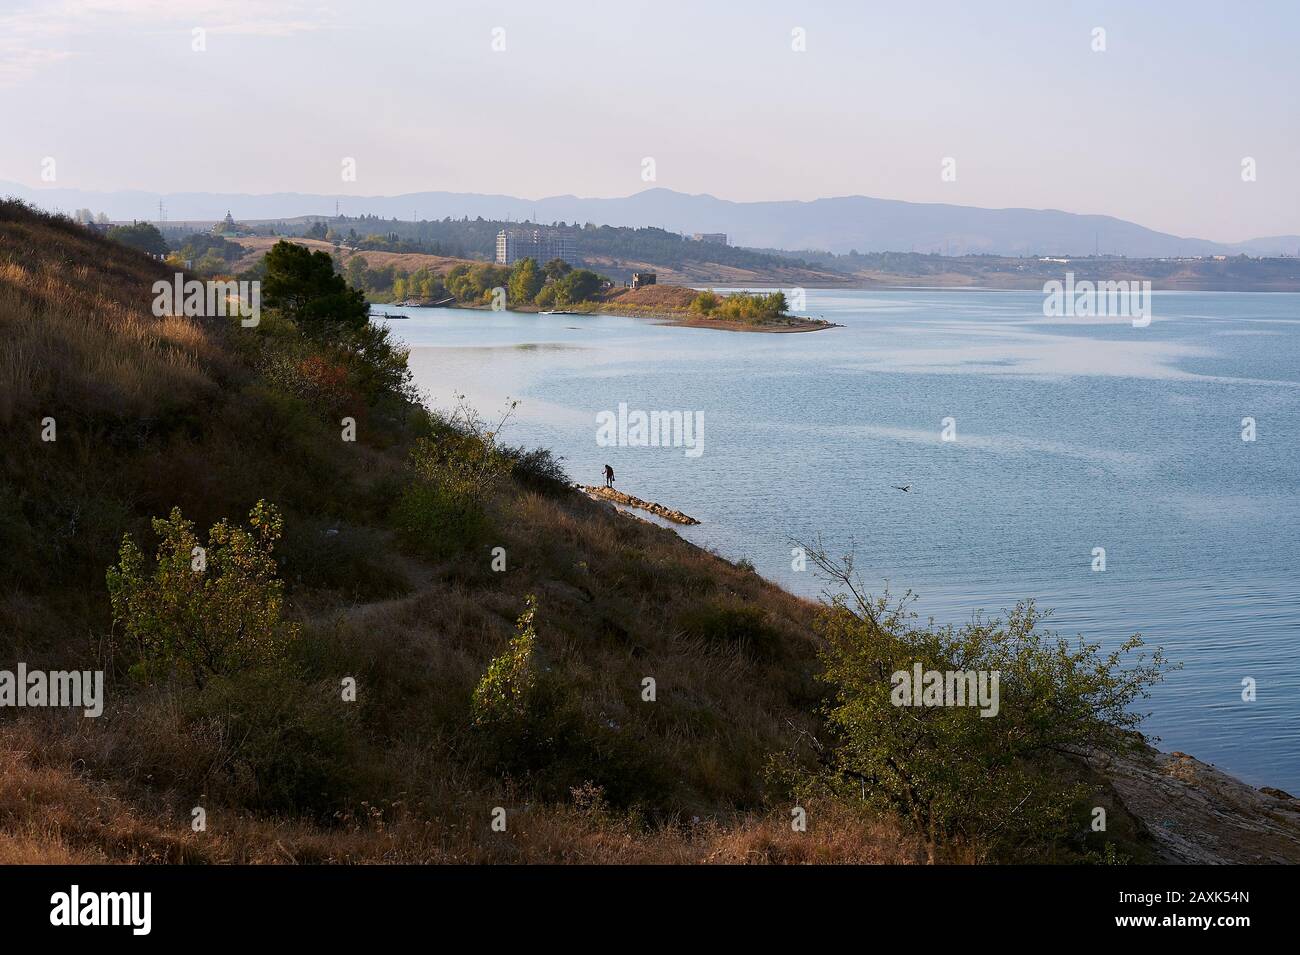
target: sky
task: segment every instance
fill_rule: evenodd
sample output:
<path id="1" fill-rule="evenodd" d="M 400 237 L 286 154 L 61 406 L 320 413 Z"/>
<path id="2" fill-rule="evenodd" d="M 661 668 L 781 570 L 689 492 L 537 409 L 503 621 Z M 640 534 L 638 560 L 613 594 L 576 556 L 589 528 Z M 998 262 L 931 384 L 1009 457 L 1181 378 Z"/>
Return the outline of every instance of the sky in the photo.
<path id="1" fill-rule="evenodd" d="M 387 195 L 430 190 L 541 196 L 623 196 L 654 186 L 742 201 L 853 195 L 990 207 L 1027 207 L 1115 215 L 1162 231 L 1223 241 L 1300 232 L 1300 5 L 1292 0 L 1215 2 L 870 2 L 613 0 L 505 2 L 248 0 L 0 0 L 0 181 L 78 189 Z M 343 180 L 343 159 L 355 160 L 355 181 Z M 1242 179 L 1245 160 L 1252 160 L 1254 181 Z M 55 182 L 41 180 L 52 157 Z"/>

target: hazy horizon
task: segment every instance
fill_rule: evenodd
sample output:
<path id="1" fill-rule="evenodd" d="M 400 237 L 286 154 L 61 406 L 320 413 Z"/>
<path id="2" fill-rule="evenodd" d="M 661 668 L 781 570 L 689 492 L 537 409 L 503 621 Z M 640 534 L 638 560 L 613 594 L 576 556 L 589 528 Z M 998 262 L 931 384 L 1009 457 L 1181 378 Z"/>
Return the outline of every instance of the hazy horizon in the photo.
<path id="1" fill-rule="evenodd" d="M 1290 46 L 1300 12 L 1282 4 L 1191 3 L 1176 9 L 1133 9 L 1107 2 L 1046 11 L 1024 2 L 983 13 L 945 2 L 907 10 L 755 3 L 742 16 L 675 3 L 637 3 L 599 10 L 561 1 L 541 9 L 512 1 L 482 8 L 457 0 L 434 9 L 402 0 L 341 9 L 312 0 L 280 4 L 272 17 L 250 0 L 198 0 L 182 12 L 163 0 L 7 2 L 0 16 L 0 109 L 23 134 L 0 141 L 0 178 L 34 189 L 392 196 L 429 190 L 519 197 L 625 197 L 654 186 L 741 202 L 860 196 L 995 209 L 1028 208 L 1114 216 L 1163 232 L 1224 242 L 1298 233 L 1300 133 L 1291 102 L 1300 72 Z M 1242 162 L 1253 159 L 1256 179 L 1243 181 Z M 355 181 L 341 178 L 345 159 L 355 161 Z M 42 181 L 47 158 L 55 160 L 55 181 Z M 654 179 L 645 179 L 645 159 L 654 159 Z"/>
<path id="2" fill-rule="evenodd" d="M 884 200 L 896 200 L 893 196 L 857 194 L 831 194 L 809 198 L 775 197 L 768 199 L 743 200 L 711 192 L 689 193 L 650 183 L 644 188 L 621 195 L 591 195 L 564 193 L 524 196 L 506 192 L 458 191 L 435 189 L 421 189 L 398 193 L 350 193 L 339 191 L 319 194 L 333 198 L 358 200 L 393 200 L 411 196 L 442 192 L 452 195 L 492 198 L 506 198 L 524 203 L 541 203 L 556 199 L 597 200 L 632 198 L 641 193 L 664 190 L 691 197 L 708 197 L 724 202 L 740 203 L 783 202 L 811 203 L 826 200 L 861 198 Z M 142 193 L 161 197 L 192 194 L 243 196 L 259 199 L 277 195 L 316 195 L 302 190 L 279 190 L 275 192 L 226 192 L 197 188 L 162 191 L 134 188 L 86 191 L 106 194 Z M 1108 215 L 1104 213 L 1048 207 L 1009 206 L 995 207 L 942 201 L 920 202 L 913 200 L 897 200 L 936 205 L 952 205 L 989 211 L 1025 210 L 1031 211 L 1066 212 L 1082 215 Z M 333 215 L 333 209 L 323 209 L 314 213 L 290 213 L 267 217 L 255 215 L 235 216 L 249 221 L 266 221 L 278 218 L 289 219 Z M 1269 238 L 1274 236 L 1251 235 L 1239 240 L 1230 240 L 1211 235 L 1186 235 L 1185 238 L 1227 243 L 1233 241 Z M 39 183 L 16 183 L 38 193 L 43 191 L 54 192 L 68 187 Z M 366 210 L 345 210 L 339 212 L 346 217 L 367 214 Z M 217 221 L 219 215 L 200 217 L 187 217 L 196 221 Z M 443 219 L 444 215 L 419 213 L 421 219 Z M 1123 220 L 1148 228 L 1154 228 L 1147 223 L 1135 220 Z M 515 221 L 534 221 L 518 215 Z M 1275 235 L 1292 235 L 1298 232 L 1294 231 Z M 620 223 L 597 223 L 615 225 Z"/>

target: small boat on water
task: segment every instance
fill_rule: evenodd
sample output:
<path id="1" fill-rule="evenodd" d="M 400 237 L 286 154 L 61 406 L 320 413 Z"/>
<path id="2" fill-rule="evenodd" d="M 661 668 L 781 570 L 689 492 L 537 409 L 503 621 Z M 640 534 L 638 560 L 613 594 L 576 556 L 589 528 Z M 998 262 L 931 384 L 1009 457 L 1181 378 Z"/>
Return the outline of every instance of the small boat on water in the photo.
<path id="1" fill-rule="evenodd" d="M 574 311 L 557 309 L 555 310 L 543 310 L 538 314 L 545 315 L 576 315 L 580 313 Z"/>

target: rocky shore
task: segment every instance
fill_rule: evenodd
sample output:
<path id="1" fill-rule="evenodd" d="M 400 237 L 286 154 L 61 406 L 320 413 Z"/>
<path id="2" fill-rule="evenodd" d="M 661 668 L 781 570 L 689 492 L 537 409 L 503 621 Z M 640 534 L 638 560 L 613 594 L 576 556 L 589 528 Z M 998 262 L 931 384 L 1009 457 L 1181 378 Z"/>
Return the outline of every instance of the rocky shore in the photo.
<path id="1" fill-rule="evenodd" d="M 1166 753 L 1147 748 L 1132 755 L 1116 758 L 1096 758 L 1091 763 L 1108 780 L 1127 811 L 1142 823 L 1155 848 L 1157 862 L 1171 864 L 1300 864 L 1300 801 L 1281 790 L 1270 787 L 1255 788 L 1183 752 Z"/>
<path id="2" fill-rule="evenodd" d="M 615 504 L 646 511 L 674 523 L 682 525 L 698 525 L 699 521 L 681 512 L 657 503 L 647 501 L 611 488 L 602 486 L 589 486 L 577 484 L 576 488 L 594 499 L 606 501 Z"/>

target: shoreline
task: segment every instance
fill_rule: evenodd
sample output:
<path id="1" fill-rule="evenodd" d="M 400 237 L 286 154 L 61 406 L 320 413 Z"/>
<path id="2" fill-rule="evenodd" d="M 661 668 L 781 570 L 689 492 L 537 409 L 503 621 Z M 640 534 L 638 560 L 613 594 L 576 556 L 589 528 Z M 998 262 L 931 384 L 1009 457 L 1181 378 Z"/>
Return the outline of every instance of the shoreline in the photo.
<path id="1" fill-rule="evenodd" d="M 959 283 L 921 284 L 856 280 L 832 284 L 809 284 L 798 286 L 808 291 L 860 291 L 865 292 L 888 291 L 972 291 L 1005 292 L 1016 291 L 1042 293 L 1042 283 L 1014 283 L 1002 285 L 963 284 Z M 1300 294 L 1300 284 L 1283 288 L 1261 287 L 1250 288 L 1228 287 L 1203 283 L 1183 283 L 1162 286 L 1152 281 L 1152 292 L 1175 293 L 1207 292 L 1251 294 Z M 702 283 L 697 288 L 722 289 L 740 289 L 757 291 L 790 289 L 790 284 L 757 283 L 743 286 Z"/>
<path id="2" fill-rule="evenodd" d="M 754 326 L 739 322 L 718 322 L 705 319 L 687 319 L 669 320 L 665 319 L 659 323 L 671 327 L 696 328 L 708 328 L 727 331 L 781 334 L 788 334 L 820 331 L 843 327 L 839 324 L 830 322 L 812 321 L 792 322 L 787 326 L 772 325 Z"/>
<path id="3" fill-rule="evenodd" d="M 1218 767 L 1177 750 L 1163 751 L 1145 738 L 1135 750 L 1114 756 L 1094 755 L 1082 761 L 1107 781 L 1124 810 L 1139 822 L 1160 864 L 1300 864 L 1300 799 L 1275 786 L 1255 786 Z M 683 536 L 675 525 L 701 523 L 668 507 L 607 488 L 574 484 L 574 490 L 628 520 L 656 526 L 692 549 L 734 563 Z M 651 521 L 623 507 L 646 510 L 664 522 Z M 770 586 L 801 600 L 778 583 L 762 578 Z"/>
<path id="4" fill-rule="evenodd" d="M 576 309 L 576 314 L 589 315 L 609 315 L 636 318 L 643 318 L 671 327 L 707 328 L 725 331 L 778 334 L 800 333 L 825 330 L 843 326 L 830 322 L 792 316 L 777 322 L 757 324 L 731 320 L 713 320 L 693 314 L 685 310 L 648 307 L 610 305 L 606 303 L 599 303 L 593 307 Z"/>
<path id="5" fill-rule="evenodd" d="M 668 327 L 705 328 L 726 331 L 775 334 L 787 334 L 820 331 L 844 326 L 824 320 L 790 317 L 779 323 L 752 324 L 738 321 L 717 321 L 692 315 L 684 310 L 611 305 L 606 303 L 585 303 L 567 310 L 568 314 L 554 317 L 597 317 L 603 315 L 646 319 Z M 393 320 L 409 319 L 410 315 L 391 316 L 384 313 L 375 314 L 372 310 L 383 308 L 420 308 L 477 311 L 493 311 L 489 305 L 470 303 L 451 303 L 443 305 L 404 305 L 391 303 L 369 303 L 373 316 Z M 535 306 L 511 306 L 504 311 L 522 314 L 542 315 L 545 311 Z"/>

